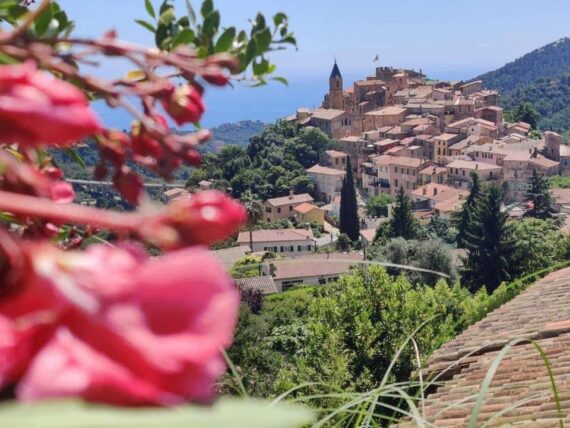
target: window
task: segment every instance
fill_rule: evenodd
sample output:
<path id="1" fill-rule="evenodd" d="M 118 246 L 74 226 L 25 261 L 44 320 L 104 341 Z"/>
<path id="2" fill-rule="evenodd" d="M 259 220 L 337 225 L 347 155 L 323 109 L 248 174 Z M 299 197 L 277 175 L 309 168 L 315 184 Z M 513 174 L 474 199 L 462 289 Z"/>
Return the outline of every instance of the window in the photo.
<path id="1" fill-rule="evenodd" d="M 272 219 L 268 218 L 267 217 L 266 222 L 270 223 L 268 222 L 271 222 L 271 220 Z"/>
<path id="2" fill-rule="evenodd" d="M 272 212 L 272 208 L 270 207 L 266 207 L 266 213 L 271 213 Z"/>
<path id="3" fill-rule="evenodd" d="M 298 252 L 302 252 L 303 250 L 303 246 L 299 245 L 297 247 Z"/>
<path id="4" fill-rule="evenodd" d="M 463 176 L 467 175 L 465 174 L 465 170 L 462 170 L 462 176 Z"/>
<path id="5" fill-rule="evenodd" d="M 291 206 L 289 206 L 289 210 L 290 212 L 293 211 L 293 207 Z"/>
<path id="6" fill-rule="evenodd" d="M 280 246 L 280 252 L 284 252 L 285 250 L 284 251 L 284 246 Z"/>
<path id="7" fill-rule="evenodd" d="M 321 285 L 326 284 L 326 282 L 327 282 L 325 278 L 319 278 L 318 283 Z"/>
<path id="8" fill-rule="evenodd" d="M 281 213 L 281 208 L 277 208 L 277 213 Z"/>
<path id="9" fill-rule="evenodd" d="M 290 246 L 289 249 L 290 252 L 294 252 L 294 246 Z"/>
<path id="10" fill-rule="evenodd" d="M 394 182 L 395 182 L 395 187 L 398 187 L 398 181 L 396 178 Z"/>

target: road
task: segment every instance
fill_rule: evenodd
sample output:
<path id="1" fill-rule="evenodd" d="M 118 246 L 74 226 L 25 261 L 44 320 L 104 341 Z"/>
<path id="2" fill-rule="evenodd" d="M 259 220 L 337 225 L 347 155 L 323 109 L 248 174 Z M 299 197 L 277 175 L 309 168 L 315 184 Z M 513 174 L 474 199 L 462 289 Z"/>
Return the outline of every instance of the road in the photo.
<path id="1" fill-rule="evenodd" d="M 112 182 L 106 181 L 84 180 L 76 179 L 67 179 L 66 181 L 72 184 L 75 184 L 87 186 L 113 187 L 114 185 Z M 182 188 L 186 187 L 184 183 L 144 183 L 144 187 L 149 188 L 178 188 L 178 187 Z"/>

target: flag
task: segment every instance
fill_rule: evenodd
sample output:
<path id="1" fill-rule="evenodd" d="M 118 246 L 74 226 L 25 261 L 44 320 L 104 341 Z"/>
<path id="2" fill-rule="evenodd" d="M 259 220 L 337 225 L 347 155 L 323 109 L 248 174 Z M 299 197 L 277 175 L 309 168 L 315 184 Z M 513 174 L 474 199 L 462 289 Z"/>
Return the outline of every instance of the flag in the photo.
<path id="1" fill-rule="evenodd" d="M 375 62 L 379 61 L 379 54 L 377 54 L 373 60 L 373 62 Z"/>

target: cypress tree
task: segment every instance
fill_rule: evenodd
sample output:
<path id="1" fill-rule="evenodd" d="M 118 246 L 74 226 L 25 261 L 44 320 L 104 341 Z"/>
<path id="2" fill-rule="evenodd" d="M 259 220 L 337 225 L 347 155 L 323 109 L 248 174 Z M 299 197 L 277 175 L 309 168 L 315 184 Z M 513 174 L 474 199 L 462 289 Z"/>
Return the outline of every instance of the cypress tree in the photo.
<path id="1" fill-rule="evenodd" d="M 552 197 L 549 189 L 549 185 L 547 180 L 544 176 L 539 174 L 535 168 L 528 181 L 528 187 L 526 193 L 526 201 L 530 203 L 532 206 L 525 214 L 525 216 L 533 217 L 543 220 L 552 218 L 554 211 L 552 207 Z"/>
<path id="2" fill-rule="evenodd" d="M 352 169 L 351 166 L 350 155 L 347 159 L 346 173 L 343 182 L 341 193 L 340 218 L 340 232 L 345 234 L 354 242 L 358 241 L 359 237 L 359 221 L 357 209 L 357 202 L 356 193 Z"/>
<path id="3" fill-rule="evenodd" d="M 463 206 L 459 216 L 457 243 L 459 248 L 463 248 L 467 245 L 466 236 L 469 232 L 473 233 L 474 225 L 474 216 L 477 204 L 481 191 L 479 177 L 477 173 L 471 172 L 472 187 L 469 196 Z"/>
<path id="4" fill-rule="evenodd" d="M 511 280 L 514 267 L 514 259 L 515 243 L 512 237 L 511 230 L 507 222 L 508 214 L 500 211 L 503 195 L 501 187 L 494 182 L 479 196 L 474 213 L 473 221 L 465 236 L 465 240 L 469 255 L 466 261 L 462 281 L 474 291 L 485 285 L 489 293 L 493 292 L 502 282 Z"/>
<path id="5" fill-rule="evenodd" d="M 412 208 L 410 200 L 401 186 L 396 195 L 396 200 L 390 222 L 390 237 L 401 237 L 407 240 L 416 238 L 419 231 L 419 223 L 412 213 Z"/>

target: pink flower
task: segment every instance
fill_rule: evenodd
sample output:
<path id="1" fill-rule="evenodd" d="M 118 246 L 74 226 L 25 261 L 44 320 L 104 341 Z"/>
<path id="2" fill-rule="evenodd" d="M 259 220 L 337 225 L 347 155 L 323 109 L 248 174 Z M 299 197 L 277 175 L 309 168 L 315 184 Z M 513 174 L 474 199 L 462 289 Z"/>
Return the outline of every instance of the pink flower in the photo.
<path id="1" fill-rule="evenodd" d="M 69 145 L 97 132 L 100 128 L 99 122 L 91 110 L 86 97 L 79 89 L 72 85 L 38 70 L 33 62 L 29 62 L 22 64 L 0 66 L 0 139 L 2 143 L 18 143 L 23 146 L 35 147 L 45 145 Z"/>
<path id="2" fill-rule="evenodd" d="M 210 244 L 225 239 L 237 231 L 241 225 L 246 222 L 247 214 L 243 206 L 220 191 L 205 191 L 193 194 L 190 198 L 178 199 L 166 207 L 164 215 L 158 219 L 159 226 L 172 228 L 178 236 L 176 242 L 185 245 L 201 245 Z M 144 227 L 151 228 L 158 226 L 152 223 Z"/>
<path id="3" fill-rule="evenodd" d="M 191 85 L 180 86 L 169 98 L 163 100 L 163 107 L 179 126 L 188 123 L 198 122 L 205 110 L 205 108 L 201 92 Z"/>
<path id="4" fill-rule="evenodd" d="M 230 345 L 239 303 L 238 293 L 216 259 L 204 248 L 192 248 L 149 260 L 140 251 L 102 246 L 92 246 L 85 252 L 62 252 L 46 245 L 36 245 L 27 250 L 33 267 L 19 291 L 0 302 L 0 387 L 16 382 L 18 399 L 29 401 L 59 397 L 79 396 L 86 400 L 121 405 L 173 405 L 187 401 L 210 402 L 214 397 L 214 383 L 226 367 L 220 351 Z"/>

